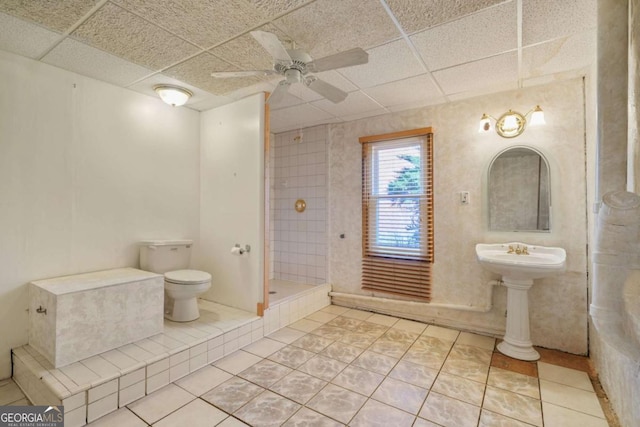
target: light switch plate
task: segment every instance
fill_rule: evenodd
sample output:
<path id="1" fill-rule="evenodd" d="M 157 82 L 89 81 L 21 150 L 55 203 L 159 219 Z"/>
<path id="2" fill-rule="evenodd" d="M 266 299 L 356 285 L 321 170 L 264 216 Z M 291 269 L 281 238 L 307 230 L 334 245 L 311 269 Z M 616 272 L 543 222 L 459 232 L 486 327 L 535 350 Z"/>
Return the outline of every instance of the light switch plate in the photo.
<path id="1" fill-rule="evenodd" d="M 461 192 L 460 193 L 460 203 L 464 205 L 465 205 L 469 204 L 470 200 L 469 193 L 468 191 L 463 191 Z"/>

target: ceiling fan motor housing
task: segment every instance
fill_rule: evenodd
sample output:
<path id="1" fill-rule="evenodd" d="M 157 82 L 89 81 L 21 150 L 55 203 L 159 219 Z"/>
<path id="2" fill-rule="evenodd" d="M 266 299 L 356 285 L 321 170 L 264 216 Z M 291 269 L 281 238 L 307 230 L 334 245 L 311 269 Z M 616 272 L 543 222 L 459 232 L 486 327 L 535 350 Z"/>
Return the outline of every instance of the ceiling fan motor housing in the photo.
<path id="1" fill-rule="evenodd" d="M 300 70 L 295 69 L 291 68 L 292 69 L 287 69 L 284 73 L 285 78 L 287 83 L 291 84 L 301 82 L 302 78 L 301 79 L 302 74 Z"/>

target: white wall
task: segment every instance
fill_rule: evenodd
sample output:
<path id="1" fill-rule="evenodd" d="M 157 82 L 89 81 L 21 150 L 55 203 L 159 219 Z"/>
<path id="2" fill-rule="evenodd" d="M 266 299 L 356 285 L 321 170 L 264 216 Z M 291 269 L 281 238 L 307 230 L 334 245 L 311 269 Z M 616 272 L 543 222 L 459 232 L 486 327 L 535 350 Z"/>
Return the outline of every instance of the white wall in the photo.
<path id="1" fill-rule="evenodd" d="M 0 218 L 0 379 L 10 376 L 10 348 L 27 343 L 27 283 L 33 280 L 90 271 L 138 265 L 137 241 L 150 238 L 197 238 L 199 219 L 199 125 L 199 113 L 185 108 L 173 108 L 156 99 L 11 54 L 0 52 Z"/>
<path id="2" fill-rule="evenodd" d="M 264 248 L 264 94 L 258 94 L 201 114 L 201 185 L 200 208 L 200 241 L 196 248 L 196 268 L 212 273 L 212 288 L 202 296 L 204 298 L 252 312 L 256 311 L 256 304 L 263 300 Z M 251 252 L 243 256 L 234 256 L 229 252 L 235 243 L 251 245 Z"/>
<path id="3" fill-rule="evenodd" d="M 538 281 L 529 292 L 532 340 L 534 344 L 580 354 L 587 354 L 587 253 L 586 193 L 583 83 L 581 78 L 552 84 L 495 94 L 437 106 L 391 114 L 330 126 L 329 173 L 329 275 L 334 291 L 358 295 L 371 295 L 360 289 L 361 252 L 361 150 L 358 137 L 430 126 L 434 127 L 435 237 L 435 260 L 433 276 L 433 304 L 408 305 L 398 302 L 371 307 L 407 317 L 479 331 L 502 334 L 505 327 L 506 292 L 503 286 L 495 289 L 492 310 L 486 313 L 447 309 L 437 305 L 451 304 L 465 308 L 485 306 L 489 280 L 500 278 L 483 270 L 475 258 L 475 243 L 522 241 L 531 244 L 564 247 L 567 252 L 567 272 L 559 276 Z M 550 163 L 553 214 L 550 233 L 489 232 L 486 208 L 486 174 L 490 161 L 499 152 L 512 145 L 532 146 L 542 152 Z M 495 133 L 479 134 L 476 127 L 483 112 L 497 116 L 511 108 L 524 113 L 539 103 L 546 113 L 547 126 L 537 128 L 529 127 L 519 138 L 503 139 Z M 460 205 L 458 194 L 462 191 L 470 191 L 470 205 Z M 338 236 L 345 232 L 345 240 Z"/>

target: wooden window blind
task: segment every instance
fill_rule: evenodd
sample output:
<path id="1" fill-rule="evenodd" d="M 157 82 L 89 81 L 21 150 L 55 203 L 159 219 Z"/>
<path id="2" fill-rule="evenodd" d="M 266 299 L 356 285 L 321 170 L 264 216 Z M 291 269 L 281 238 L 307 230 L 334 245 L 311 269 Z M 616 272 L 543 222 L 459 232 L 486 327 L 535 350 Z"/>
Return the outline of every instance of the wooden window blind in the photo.
<path id="1" fill-rule="evenodd" d="M 362 137 L 362 182 L 363 242 L 362 289 L 430 301 L 431 287 L 431 268 L 434 258 L 433 231 L 433 134 L 430 127 L 397 133 Z"/>

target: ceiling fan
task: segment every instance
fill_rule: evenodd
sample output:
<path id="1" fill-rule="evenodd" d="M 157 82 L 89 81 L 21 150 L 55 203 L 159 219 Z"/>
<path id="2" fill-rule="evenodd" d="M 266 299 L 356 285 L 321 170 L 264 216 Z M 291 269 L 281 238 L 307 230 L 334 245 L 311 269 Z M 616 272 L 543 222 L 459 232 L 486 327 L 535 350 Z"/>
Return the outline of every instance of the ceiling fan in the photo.
<path id="1" fill-rule="evenodd" d="M 251 34 L 274 59 L 273 69 L 269 70 L 243 71 L 213 72 L 211 76 L 217 78 L 226 78 L 256 76 L 263 76 L 277 74 L 284 76 L 267 100 L 268 103 L 276 103 L 283 99 L 291 85 L 295 83 L 301 83 L 322 96 L 334 103 L 338 103 L 347 98 L 347 93 L 309 73 L 325 71 L 368 63 L 368 55 L 362 48 L 355 48 L 314 60 L 303 49 L 286 49 L 275 34 L 262 31 L 252 31 Z"/>

